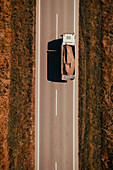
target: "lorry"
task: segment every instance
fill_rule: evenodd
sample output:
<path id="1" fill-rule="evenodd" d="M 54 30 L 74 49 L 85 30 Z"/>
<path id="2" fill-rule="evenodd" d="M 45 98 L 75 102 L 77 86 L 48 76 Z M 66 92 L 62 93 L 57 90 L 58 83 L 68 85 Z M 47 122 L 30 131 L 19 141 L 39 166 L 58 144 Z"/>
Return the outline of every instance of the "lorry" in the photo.
<path id="1" fill-rule="evenodd" d="M 62 39 L 61 54 L 61 79 L 64 80 L 68 81 L 69 80 L 74 80 L 75 76 L 75 34 L 73 33 L 65 33 L 62 35 Z"/>

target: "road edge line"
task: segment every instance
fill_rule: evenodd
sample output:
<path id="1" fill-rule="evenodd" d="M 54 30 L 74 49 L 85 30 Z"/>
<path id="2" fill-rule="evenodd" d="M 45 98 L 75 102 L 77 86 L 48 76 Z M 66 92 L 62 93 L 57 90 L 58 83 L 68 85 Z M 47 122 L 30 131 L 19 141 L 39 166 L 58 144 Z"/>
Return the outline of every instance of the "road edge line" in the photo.
<path id="1" fill-rule="evenodd" d="M 35 53 L 36 57 L 35 72 L 35 170 L 39 170 L 39 138 L 40 132 L 39 134 L 40 130 L 40 8 L 41 0 L 36 0 L 36 55 Z"/>
<path id="2" fill-rule="evenodd" d="M 78 56 L 79 58 L 78 53 L 78 40 L 79 36 L 78 25 L 78 20 L 79 4 L 79 0 L 74 0 L 74 32 L 76 36 L 75 39 L 75 79 L 73 81 L 73 170 L 77 170 L 79 169 L 79 165 L 78 150 L 78 85 L 79 87 L 78 78 Z M 75 140 L 76 137 L 76 142 Z"/>

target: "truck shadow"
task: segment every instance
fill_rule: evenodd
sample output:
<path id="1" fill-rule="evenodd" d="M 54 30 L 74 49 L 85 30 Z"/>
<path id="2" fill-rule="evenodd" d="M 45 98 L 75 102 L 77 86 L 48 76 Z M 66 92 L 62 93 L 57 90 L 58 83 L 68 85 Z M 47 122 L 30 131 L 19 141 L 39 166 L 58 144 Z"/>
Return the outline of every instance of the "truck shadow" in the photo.
<path id="1" fill-rule="evenodd" d="M 48 81 L 57 82 L 68 82 L 66 81 L 61 80 L 61 51 L 62 39 L 58 39 L 56 40 L 55 40 L 48 42 L 47 58 L 47 79 Z"/>

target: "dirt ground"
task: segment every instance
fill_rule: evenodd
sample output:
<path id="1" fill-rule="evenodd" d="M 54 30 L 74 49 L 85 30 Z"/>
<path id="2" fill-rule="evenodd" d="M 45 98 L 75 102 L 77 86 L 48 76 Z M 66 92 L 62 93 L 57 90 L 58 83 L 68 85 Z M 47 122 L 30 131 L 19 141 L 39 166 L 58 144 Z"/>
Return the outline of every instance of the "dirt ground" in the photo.
<path id="1" fill-rule="evenodd" d="M 80 30 L 79 53 L 79 147 L 79 151 L 80 169 L 112 169 L 113 164 L 112 153 L 113 153 L 112 146 L 112 140 L 113 142 L 112 133 L 112 126 L 111 122 L 112 118 L 113 98 L 113 88 L 112 81 L 113 77 L 112 52 L 113 54 L 112 45 L 113 36 L 112 29 L 113 24 L 112 19 L 112 13 L 113 5 L 111 0 L 107 1 L 107 0 L 92 1 L 80 0 Z"/>

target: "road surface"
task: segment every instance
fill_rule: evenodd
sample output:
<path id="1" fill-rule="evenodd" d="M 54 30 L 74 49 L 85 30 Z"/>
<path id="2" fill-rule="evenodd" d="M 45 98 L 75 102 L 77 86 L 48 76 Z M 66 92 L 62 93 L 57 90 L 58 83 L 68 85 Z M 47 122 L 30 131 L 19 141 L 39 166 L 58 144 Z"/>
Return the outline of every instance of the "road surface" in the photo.
<path id="1" fill-rule="evenodd" d="M 47 46 L 50 41 L 61 38 L 60 35 L 64 33 L 74 33 L 74 0 L 40 0 L 40 14 L 39 18 L 40 22 L 38 24 L 38 30 L 40 37 L 40 41 L 38 44 L 39 48 L 40 62 L 38 59 L 38 64 L 40 64 L 40 70 L 38 78 L 39 88 L 40 92 L 38 100 L 39 114 L 39 137 L 38 135 L 39 141 L 38 143 L 39 147 L 39 156 L 37 159 L 39 166 L 37 169 L 44 170 L 73 170 L 73 80 L 66 83 L 56 82 L 52 82 L 47 80 Z"/>

